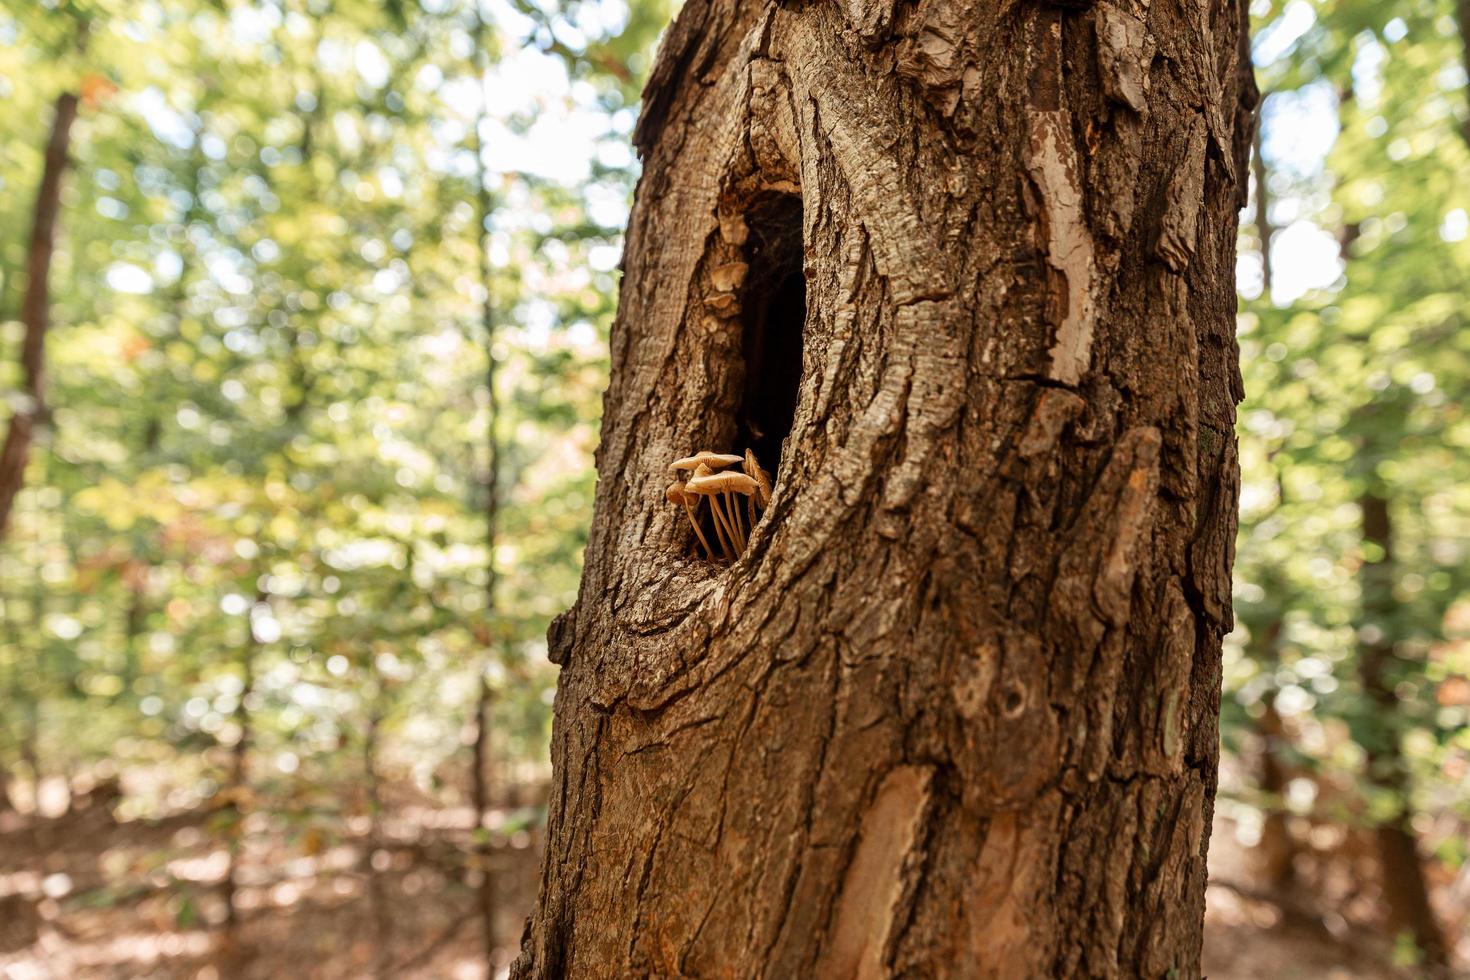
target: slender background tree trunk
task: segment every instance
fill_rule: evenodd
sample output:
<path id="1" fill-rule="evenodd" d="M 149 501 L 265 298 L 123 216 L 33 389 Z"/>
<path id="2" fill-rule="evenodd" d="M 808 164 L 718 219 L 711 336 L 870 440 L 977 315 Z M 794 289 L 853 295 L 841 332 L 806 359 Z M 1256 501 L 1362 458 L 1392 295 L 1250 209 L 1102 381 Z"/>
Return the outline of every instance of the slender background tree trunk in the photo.
<path id="1" fill-rule="evenodd" d="M 1466 72 L 1470 75 L 1470 0 L 1457 0 L 1457 17 L 1462 43 L 1462 58 Z M 1462 134 L 1467 144 L 1470 145 L 1470 116 L 1461 125 Z"/>
<path id="2" fill-rule="evenodd" d="M 1255 180 L 1254 221 L 1260 248 L 1263 295 L 1269 300 L 1273 283 L 1273 269 L 1271 253 L 1275 230 L 1270 217 L 1271 196 L 1269 186 L 1269 172 L 1262 153 L 1262 137 L 1259 125 L 1256 129 L 1252 157 L 1252 172 Z"/>
<path id="3" fill-rule="evenodd" d="M 476 0 L 472 34 L 474 42 L 474 65 L 479 91 L 479 112 L 475 120 L 472 144 L 476 160 L 477 245 L 481 287 L 484 291 L 480 309 L 480 325 L 486 361 L 484 380 L 487 398 L 486 446 L 487 462 L 483 478 L 485 511 L 486 583 L 485 587 L 487 631 L 479 667 L 472 759 L 472 800 L 475 812 L 474 854 L 478 872 L 477 899 L 480 916 L 480 931 L 488 970 L 493 976 L 498 945 L 496 927 L 499 902 L 499 884 L 486 820 L 492 801 L 491 755 L 494 696 L 488 674 L 497 652 L 497 638 L 504 635 L 498 592 L 499 578 L 496 555 L 500 530 L 502 444 L 499 394 L 497 384 L 499 363 L 495 347 L 497 338 L 490 227 L 494 207 L 485 157 L 484 134 L 490 122 L 491 96 L 485 79 L 489 69 L 483 12 Z"/>
<path id="4" fill-rule="evenodd" d="M 1255 726 L 1259 744 L 1259 769 L 1257 781 L 1263 796 L 1264 821 L 1257 851 L 1261 860 L 1262 877 L 1273 895 L 1286 895 L 1296 884 L 1295 860 L 1297 851 L 1288 820 L 1289 814 L 1284 802 L 1290 771 L 1287 761 L 1289 738 L 1283 719 L 1274 702 L 1278 692 L 1274 685 L 1263 699 L 1263 711 Z M 1265 626 L 1253 655 L 1266 671 L 1274 671 L 1279 665 L 1279 645 L 1283 622 L 1278 615 Z"/>
<path id="5" fill-rule="evenodd" d="M 23 378 L 23 403 L 14 407 L 0 455 L 0 541 L 4 540 L 14 500 L 24 483 L 26 465 L 37 428 L 47 420 L 44 379 L 45 339 L 50 320 L 49 278 L 55 240 L 55 229 L 60 208 L 62 177 L 67 165 L 71 131 L 77 115 L 79 97 L 67 91 L 56 98 L 52 127 L 44 157 L 42 175 L 35 202 L 27 262 L 27 281 L 20 312 L 24 330 L 20 360 Z"/>
<path id="6" fill-rule="evenodd" d="M 222 926 L 221 947 L 226 964 L 238 969 L 249 956 L 242 939 L 243 917 L 239 902 L 240 872 L 244 857 L 246 820 L 252 810 L 250 760 L 255 735 L 252 706 L 258 675 L 260 645 L 255 636 L 251 614 L 255 607 L 269 602 L 269 594 L 258 585 L 253 602 L 247 615 L 239 655 L 241 688 L 233 716 L 239 735 L 230 750 L 230 763 L 225 790 L 225 804 L 221 811 L 228 860 L 221 884 L 221 899 L 224 915 Z M 257 583 L 265 573 L 258 568 Z"/>
<path id="7" fill-rule="evenodd" d="M 378 758 L 382 723 L 385 711 L 382 687 L 383 681 L 375 666 L 374 654 L 369 654 L 371 700 L 362 749 L 362 757 L 369 825 L 361 866 L 366 881 L 374 935 L 372 973 L 374 980 L 388 980 L 392 977 L 391 956 L 393 941 L 393 917 L 386 883 L 377 866 L 377 856 L 384 844 L 382 782 L 378 770 Z"/>
<path id="8" fill-rule="evenodd" d="M 1411 826 L 1411 781 L 1400 743 L 1399 729 L 1394 722 L 1400 708 L 1394 689 L 1393 665 L 1397 657 L 1392 622 L 1395 618 L 1393 528 L 1388 501 L 1381 493 L 1370 490 L 1360 498 L 1363 540 L 1371 551 L 1360 572 L 1363 610 L 1362 641 L 1358 656 L 1359 675 L 1375 719 L 1371 740 L 1366 746 L 1368 784 L 1393 795 L 1397 808 L 1393 816 L 1374 827 L 1383 888 L 1392 927 L 1410 934 L 1431 977 L 1441 975 L 1448 965 L 1448 947 L 1430 902 L 1417 836 Z"/>
<path id="9" fill-rule="evenodd" d="M 551 658 L 560 665 L 544 882 L 514 976 L 963 977 L 1198 977 L 1208 836 L 1216 781 L 1221 635 L 1231 627 L 1230 580 L 1238 482 L 1233 421 L 1240 388 L 1234 339 L 1236 214 L 1244 199 L 1255 103 L 1241 5 L 864 0 L 784 6 L 689 0 L 664 39 L 635 138 L 646 162 L 630 228 L 599 462 L 600 481 L 579 601 L 549 632 Z M 775 474 L 775 497 L 732 567 L 699 560 L 686 516 L 663 499 L 669 462 L 694 450 L 752 448 Z"/>
<path id="10" fill-rule="evenodd" d="M 472 844 L 475 867 L 479 873 L 476 886 L 481 941 L 486 962 L 493 974 L 495 951 L 497 947 L 496 921 L 498 910 L 498 882 L 494 870 L 494 856 L 486 820 L 491 804 L 490 745 L 493 719 L 493 692 L 482 671 L 476 705 L 472 751 L 472 804 L 477 820 Z"/>

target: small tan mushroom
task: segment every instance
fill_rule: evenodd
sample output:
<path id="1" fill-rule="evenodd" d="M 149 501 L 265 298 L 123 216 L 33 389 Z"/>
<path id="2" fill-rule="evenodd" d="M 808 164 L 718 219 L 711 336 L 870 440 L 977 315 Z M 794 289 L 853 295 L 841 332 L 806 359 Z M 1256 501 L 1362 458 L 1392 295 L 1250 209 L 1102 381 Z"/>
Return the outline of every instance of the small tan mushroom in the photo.
<path id="1" fill-rule="evenodd" d="M 683 482 L 677 480 L 667 488 L 666 498 L 670 503 L 682 506 L 696 534 L 705 550 L 706 556 L 712 560 L 716 554 L 700 527 L 695 511 L 699 498 L 687 491 Z"/>
<path id="2" fill-rule="evenodd" d="M 685 485 L 690 492 L 705 494 L 714 493 L 738 493 L 744 495 L 752 494 L 760 487 L 755 479 L 740 471 L 727 470 L 720 472 L 696 473 Z"/>
<path id="3" fill-rule="evenodd" d="M 772 488 L 768 474 L 761 468 L 752 450 L 747 448 L 743 465 L 743 472 L 756 481 L 758 486 L 754 494 L 749 498 L 748 503 L 750 511 L 752 530 L 755 523 L 757 505 L 762 511 L 768 507 L 771 498 Z"/>
<path id="4" fill-rule="evenodd" d="M 681 471 L 696 470 L 701 466 L 705 466 L 712 470 L 718 470 L 742 462 L 743 457 L 730 454 L 719 454 L 707 451 L 701 451 L 695 455 L 677 460 L 670 465 L 669 470 L 672 475 L 676 475 Z"/>
<path id="5" fill-rule="evenodd" d="M 712 509 L 720 515 L 723 502 L 723 516 L 736 548 L 736 554 L 743 552 L 747 543 L 740 516 L 740 510 L 731 496 L 735 494 L 749 496 L 755 493 L 760 485 L 755 480 L 740 471 L 702 472 L 696 470 L 696 474 L 685 484 L 688 492 L 710 496 Z"/>
<path id="6" fill-rule="evenodd" d="M 710 507 L 714 527 L 723 556 L 733 560 L 737 553 L 734 544 L 733 532 L 728 529 L 724 516 L 716 501 L 714 493 L 702 493 L 697 490 L 690 489 L 686 482 L 683 493 L 694 500 L 693 506 L 697 509 L 700 496 L 711 496 Z M 701 462 L 695 468 L 691 480 L 706 477 L 712 474 L 711 468 Z"/>

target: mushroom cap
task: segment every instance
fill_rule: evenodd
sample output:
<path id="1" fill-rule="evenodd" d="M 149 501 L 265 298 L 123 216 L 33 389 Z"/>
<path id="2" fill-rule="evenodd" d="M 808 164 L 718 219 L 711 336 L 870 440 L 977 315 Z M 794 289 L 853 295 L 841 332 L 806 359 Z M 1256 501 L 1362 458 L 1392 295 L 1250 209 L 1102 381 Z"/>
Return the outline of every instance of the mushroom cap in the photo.
<path id="1" fill-rule="evenodd" d="M 771 496 L 772 488 L 768 474 L 761 468 L 752 450 L 747 448 L 743 465 L 743 471 L 757 482 L 758 486 L 756 491 L 757 503 L 763 508 L 767 506 Z"/>
<path id="2" fill-rule="evenodd" d="M 710 494 L 724 492 L 731 492 L 749 495 L 757 491 L 759 484 L 749 476 L 739 471 L 723 471 L 716 473 L 697 474 L 686 483 L 686 491 L 698 494 Z"/>
<path id="3" fill-rule="evenodd" d="M 688 495 L 684 482 L 679 479 L 670 484 L 666 491 L 666 499 L 669 503 L 677 505 L 682 505 L 686 502 Z"/>
<path id="4" fill-rule="evenodd" d="M 669 469 L 671 474 L 676 474 L 683 470 L 694 470 L 703 465 L 712 469 L 719 469 L 742 462 L 742 457 L 730 454 L 720 454 L 707 451 L 701 451 L 695 455 L 677 460 L 670 465 Z"/>

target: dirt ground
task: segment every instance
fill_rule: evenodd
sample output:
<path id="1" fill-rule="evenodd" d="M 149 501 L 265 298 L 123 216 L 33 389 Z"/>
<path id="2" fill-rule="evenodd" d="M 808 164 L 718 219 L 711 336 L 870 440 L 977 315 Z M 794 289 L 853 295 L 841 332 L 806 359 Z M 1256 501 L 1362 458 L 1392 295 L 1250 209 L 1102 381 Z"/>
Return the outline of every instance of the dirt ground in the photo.
<path id="1" fill-rule="evenodd" d="M 1202 975 L 1209 980 L 1408 980 L 1414 975 L 1389 968 L 1386 948 L 1371 937 L 1334 931 L 1317 917 L 1295 909 L 1285 909 L 1251 889 L 1251 857 L 1237 839 L 1232 822 L 1217 818 L 1210 846 L 1210 886 L 1207 891 L 1206 925 Z"/>
<path id="2" fill-rule="evenodd" d="M 382 977 L 469 980 L 483 976 L 483 941 L 474 905 L 478 878 L 470 812 L 407 807 L 385 821 L 371 861 L 364 860 L 367 826 L 355 818 L 337 835 L 259 815 L 248 819 L 238 874 L 240 919 L 233 945 L 223 942 L 224 903 L 219 888 L 229 861 L 217 830 L 218 812 L 194 811 L 156 822 L 116 822 L 106 807 L 91 807 L 51 821 L 0 815 L 0 978 L 7 980 L 74 980 L 314 978 Z M 533 898 L 540 841 L 532 828 L 496 835 L 490 863 L 498 886 L 497 963 L 508 964 L 519 941 L 523 917 Z"/>
<path id="3" fill-rule="evenodd" d="M 239 871 L 241 918 L 233 954 L 220 943 L 224 910 L 218 889 L 228 861 L 208 811 L 193 811 L 155 822 L 119 822 L 100 804 L 53 820 L 0 816 L 0 976 L 7 980 L 113 980 L 140 978 L 441 978 L 471 980 L 485 976 L 474 889 L 479 871 L 464 869 L 472 844 L 470 812 L 402 806 L 380 829 L 379 845 L 370 861 L 364 860 L 366 826 L 350 820 L 346 833 L 330 837 L 274 818 L 251 817 Z M 1211 980 L 1362 980 L 1407 977 L 1381 966 L 1381 951 L 1358 937 L 1335 936 L 1318 921 L 1294 917 L 1239 883 L 1248 881 L 1248 856 L 1222 822 L 1212 845 L 1212 881 L 1209 896 L 1204 974 Z M 540 840 L 532 827 L 496 835 L 491 859 L 500 897 L 495 961 L 502 975 L 520 938 L 523 918 L 534 895 Z M 530 824 L 515 813 L 500 814 L 506 828 Z"/>

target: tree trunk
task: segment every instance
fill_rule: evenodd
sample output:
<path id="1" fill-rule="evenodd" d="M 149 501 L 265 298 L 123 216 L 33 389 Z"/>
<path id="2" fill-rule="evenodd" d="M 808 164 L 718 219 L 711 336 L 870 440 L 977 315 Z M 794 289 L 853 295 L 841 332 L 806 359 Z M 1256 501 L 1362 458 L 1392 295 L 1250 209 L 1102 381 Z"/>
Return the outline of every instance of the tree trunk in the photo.
<path id="1" fill-rule="evenodd" d="M 24 706 L 25 718 L 25 725 L 20 748 L 20 756 L 31 776 L 32 804 L 32 812 L 38 815 L 41 811 L 41 792 L 44 775 L 40 751 L 41 719 L 39 699 L 44 693 L 40 691 L 33 691 L 33 696 L 27 698 Z"/>
<path id="2" fill-rule="evenodd" d="M 485 359 L 487 465 L 483 477 L 485 512 L 486 584 L 485 644 L 479 670 L 472 761 L 472 790 L 475 815 L 474 856 L 479 874 L 476 887 L 482 945 L 489 977 L 496 975 L 497 927 L 500 884 L 496 872 L 494 851 L 486 820 L 492 801 L 491 751 L 494 693 L 487 674 L 496 657 L 496 637 L 504 635 L 498 591 L 500 581 L 496 556 L 500 532 L 502 443 L 500 403 L 497 378 L 500 361 L 496 353 L 497 327 L 491 256 L 491 220 L 495 212 L 485 155 L 484 134 L 490 123 L 491 94 L 488 87 L 489 55 L 482 7 L 476 3 L 472 27 L 473 65 L 479 91 L 478 113 L 474 124 L 472 146 L 476 161 L 477 248 L 481 289 L 480 320 Z"/>
<path id="3" fill-rule="evenodd" d="M 1259 750 L 1258 787 L 1263 795 L 1264 819 L 1260 841 L 1256 851 L 1260 858 L 1263 882 L 1270 893 L 1279 896 L 1290 892 L 1296 884 L 1295 860 L 1297 848 L 1290 829 L 1289 814 L 1284 802 L 1289 779 L 1289 769 L 1286 757 L 1290 739 L 1281 715 L 1275 706 L 1277 691 L 1274 686 L 1264 698 L 1262 715 L 1256 722 Z M 1283 623 L 1277 615 L 1265 627 L 1255 654 L 1257 660 L 1269 672 L 1279 666 L 1278 645 Z"/>
<path id="4" fill-rule="evenodd" d="M 21 306 L 21 319 L 24 329 L 21 353 L 24 403 L 14 408 L 0 456 L 0 541 L 4 540 L 13 503 L 23 484 L 30 447 L 37 429 L 46 419 L 44 384 L 45 337 L 50 319 L 49 276 L 60 204 L 62 176 L 67 165 L 70 137 L 78 106 L 78 95 L 68 92 L 56 98 L 52 128 L 44 156 L 42 175 L 34 206 L 32 229 L 27 257 L 27 283 Z"/>
<path id="5" fill-rule="evenodd" d="M 243 923 L 238 898 L 240 886 L 240 870 L 244 855 L 246 815 L 254 807 L 250 803 L 250 755 L 254 738 L 253 718 L 251 704 L 257 681 L 257 660 L 260 645 L 255 636 L 251 615 L 247 614 L 239 661 L 242 677 L 241 691 L 234 712 L 234 720 L 240 733 L 230 752 L 230 763 L 222 819 L 228 858 L 225 875 L 221 882 L 221 896 L 224 913 L 221 947 L 227 961 L 237 967 L 247 956 L 240 937 Z M 269 594 L 258 584 L 251 610 L 269 601 Z M 259 571 L 257 583 L 265 574 Z"/>
<path id="6" fill-rule="evenodd" d="M 491 746 L 493 695 L 491 687 L 482 670 L 479 680 L 479 693 L 476 704 L 475 721 L 475 735 L 472 747 L 472 800 L 476 821 L 472 842 L 474 861 L 479 873 L 476 888 L 481 940 L 485 958 L 493 976 L 494 968 L 493 961 L 497 947 L 498 883 L 494 865 L 494 856 L 486 820 L 491 804 L 491 777 L 489 771 Z"/>
<path id="7" fill-rule="evenodd" d="M 25 713 L 23 708 L 29 693 L 21 679 L 22 672 L 20 661 L 22 647 L 17 598 L 9 593 L 0 593 L 0 623 L 3 623 L 4 647 L 10 652 L 3 664 L 4 696 L 11 709 L 0 724 L 0 734 L 7 750 L 12 740 L 19 746 L 24 739 L 12 728 L 13 720 Z M 5 759 L 0 758 L 0 813 L 18 810 L 13 794 L 14 777 Z"/>
<path id="8" fill-rule="evenodd" d="M 1271 251 L 1275 230 L 1270 217 L 1271 196 L 1269 186 L 1269 172 L 1263 157 L 1261 129 L 1256 127 L 1252 157 L 1252 173 L 1255 181 L 1254 222 L 1259 242 L 1262 279 L 1262 299 L 1270 302 L 1273 280 L 1273 269 Z"/>
<path id="9" fill-rule="evenodd" d="M 32 814 L 41 814 L 41 795 L 44 773 L 41 755 L 42 704 L 49 694 L 47 679 L 49 664 L 42 645 L 43 626 L 48 590 L 41 574 L 45 548 L 38 532 L 33 541 L 29 564 L 31 589 L 27 624 L 21 631 L 27 638 L 31 655 L 17 686 L 22 692 L 18 700 L 19 709 L 24 715 L 19 754 L 30 776 Z"/>
<path id="10" fill-rule="evenodd" d="M 383 845 L 382 811 L 383 803 L 377 759 L 381 727 L 384 713 L 381 682 L 375 667 L 369 666 L 372 674 L 372 701 L 362 749 L 362 756 L 369 824 L 360 867 L 367 883 L 368 901 L 373 927 L 373 955 L 372 975 L 375 980 L 386 980 L 392 975 L 391 958 L 393 939 L 393 920 L 385 882 L 376 865 L 377 855 Z"/>
<path id="11" fill-rule="evenodd" d="M 1470 0 L 1457 0 L 1457 17 L 1462 44 L 1462 59 L 1466 72 L 1470 74 Z M 1467 144 L 1470 145 L 1470 115 L 1461 122 L 1461 133 Z"/>
<path id="12" fill-rule="evenodd" d="M 599 463 L 600 479 L 579 602 L 550 629 L 550 657 L 561 666 L 543 885 L 514 976 L 858 977 L 1198 976 L 1207 844 L 1216 781 L 1221 637 L 1230 627 L 1230 570 L 1236 519 L 1234 260 L 1256 95 L 1244 46 L 1244 5 L 1054 4 L 939 0 L 774 6 L 689 0 L 662 44 L 635 137 L 646 163 L 629 231 Z M 668 463 L 693 451 L 751 448 L 775 474 L 775 495 L 733 566 L 702 561 L 685 513 L 665 502 Z"/>
<path id="13" fill-rule="evenodd" d="M 1393 666 L 1397 657 L 1391 622 L 1395 618 L 1393 537 L 1391 517 L 1386 497 L 1370 490 L 1360 500 L 1363 540 L 1372 548 L 1360 571 L 1363 613 L 1362 640 L 1358 658 L 1359 675 L 1377 725 L 1364 746 L 1369 784 L 1393 795 L 1398 805 L 1393 817 L 1374 828 L 1383 888 L 1392 928 L 1410 933 L 1431 976 L 1439 976 L 1448 964 L 1448 946 L 1431 907 L 1417 839 L 1410 822 L 1412 788 L 1394 720 L 1401 709 L 1394 691 Z"/>

